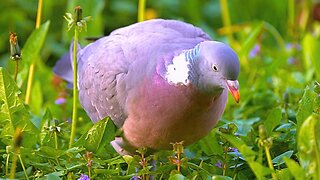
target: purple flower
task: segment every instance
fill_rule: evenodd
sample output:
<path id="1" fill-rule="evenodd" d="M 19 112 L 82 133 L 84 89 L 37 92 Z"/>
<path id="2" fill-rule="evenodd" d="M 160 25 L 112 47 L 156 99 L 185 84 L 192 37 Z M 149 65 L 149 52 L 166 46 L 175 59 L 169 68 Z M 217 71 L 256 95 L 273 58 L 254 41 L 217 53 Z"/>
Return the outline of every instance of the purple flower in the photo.
<path id="1" fill-rule="evenodd" d="M 66 101 L 66 99 L 62 97 L 60 97 L 55 100 L 55 104 L 60 105 L 65 103 Z"/>
<path id="2" fill-rule="evenodd" d="M 77 180 L 89 180 L 91 179 L 87 176 L 89 175 L 81 174 L 80 178 Z"/>
<path id="3" fill-rule="evenodd" d="M 290 57 L 289 59 L 288 57 L 287 64 L 288 64 L 292 65 L 296 63 L 296 59 L 294 57 Z"/>
<path id="4" fill-rule="evenodd" d="M 249 53 L 249 57 L 252 58 L 256 57 L 260 52 L 261 48 L 260 44 L 256 44 L 251 50 Z"/>
<path id="5" fill-rule="evenodd" d="M 240 153 L 239 152 L 237 148 L 231 148 L 231 146 L 229 150 L 236 153 Z"/>
<path id="6" fill-rule="evenodd" d="M 289 50 L 296 49 L 297 50 L 301 50 L 302 49 L 300 44 L 296 43 L 287 43 L 286 45 L 286 49 Z"/>
<path id="7" fill-rule="evenodd" d="M 221 169 L 222 169 L 222 164 L 220 160 L 219 159 L 215 165 L 217 167 Z"/>

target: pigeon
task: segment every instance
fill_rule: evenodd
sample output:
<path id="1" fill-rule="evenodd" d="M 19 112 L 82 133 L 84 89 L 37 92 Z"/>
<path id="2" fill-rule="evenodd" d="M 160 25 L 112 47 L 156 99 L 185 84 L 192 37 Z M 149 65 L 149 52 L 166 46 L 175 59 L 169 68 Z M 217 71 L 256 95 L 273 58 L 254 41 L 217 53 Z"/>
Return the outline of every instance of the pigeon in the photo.
<path id="1" fill-rule="evenodd" d="M 88 115 L 94 123 L 106 117 L 110 117 L 114 123 L 121 130 L 122 134 L 114 139 L 111 143 L 115 150 L 121 155 L 134 154 L 137 149 L 143 147 L 153 150 L 170 149 L 173 143 L 183 141 L 185 146 L 191 144 L 207 135 L 216 125 L 223 113 L 226 105 L 229 90 L 237 103 L 240 98 L 238 78 L 240 69 L 239 59 L 234 50 L 222 42 L 214 41 L 201 29 L 190 24 L 176 20 L 153 19 L 137 23 L 115 30 L 108 36 L 103 37 L 82 48 L 78 44 L 77 56 L 79 101 Z M 67 80 L 72 81 L 72 55 L 73 45 L 71 45 L 69 56 L 65 56 L 59 60 L 54 68 L 54 73 Z"/>

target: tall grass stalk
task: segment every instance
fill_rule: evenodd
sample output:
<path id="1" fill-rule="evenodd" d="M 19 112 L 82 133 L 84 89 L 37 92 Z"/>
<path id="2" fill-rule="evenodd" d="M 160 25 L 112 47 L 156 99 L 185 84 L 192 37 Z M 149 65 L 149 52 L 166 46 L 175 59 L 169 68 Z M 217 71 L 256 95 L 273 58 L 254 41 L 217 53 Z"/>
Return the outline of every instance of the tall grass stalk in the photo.
<path id="1" fill-rule="evenodd" d="M 230 43 L 231 45 L 233 41 L 233 37 L 231 29 L 231 21 L 229 11 L 228 4 L 227 0 L 220 0 L 220 6 L 222 15 L 222 19 L 223 25 L 226 29 L 226 33 L 229 41 Z"/>
<path id="2" fill-rule="evenodd" d="M 141 22 L 145 20 L 145 14 L 146 0 L 139 0 L 138 9 L 138 22 Z"/>
<path id="3" fill-rule="evenodd" d="M 35 65 L 36 61 L 33 61 L 29 68 L 29 72 L 28 76 L 27 87 L 25 99 L 25 103 L 28 104 L 30 103 L 30 99 L 32 86 L 34 77 Z M 40 26 L 41 21 L 42 7 L 43 1 L 41 0 L 39 0 L 38 3 L 37 15 L 36 22 L 36 28 L 37 30 Z"/>

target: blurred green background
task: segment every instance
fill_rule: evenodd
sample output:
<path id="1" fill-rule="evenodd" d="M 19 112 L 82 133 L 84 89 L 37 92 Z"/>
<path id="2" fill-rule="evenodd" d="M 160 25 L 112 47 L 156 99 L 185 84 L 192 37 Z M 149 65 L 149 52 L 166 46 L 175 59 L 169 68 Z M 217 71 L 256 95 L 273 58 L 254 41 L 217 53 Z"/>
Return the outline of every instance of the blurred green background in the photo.
<path id="1" fill-rule="evenodd" d="M 222 160 L 231 165 L 239 165 L 237 172 L 230 168 L 225 175 L 232 177 L 236 172 L 238 179 L 252 179 L 256 176 L 270 178 L 270 172 L 264 172 L 266 164 L 263 160 L 262 149 L 259 143 L 259 125 L 264 123 L 267 128 L 269 137 L 273 138 L 273 143 L 270 149 L 279 177 L 299 177 L 299 172 L 304 171 L 303 177 L 320 177 L 320 161 L 315 162 L 314 153 L 319 153 L 320 147 L 307 153 L 302 150 L 306 149 L 303 143 L 309 144 L 313 147 L 316 140 L 305 138 L 303 133 L 298 134 L 300 128 L 305 130 L 311 127 L 317 127 L 313 123 L 317 116 L 311 117 L 303 129 L 302 125 L 311 114 L 320 114 L 320 86 L 314 82 L 320 78 L 320 0 L 167 0 L 147 0 L 145 15 L 146 19 L 158 18 L 183 20 L 201 28 L 215 40 L 223 41 L 231 46 L 236 51 L 240 58 L 241 69 L 239 78 L 241 97 L 240 105 L 229 100 L 225 112 L 217 127 L 204 139 L 189 147 L 189 158 L 196 163 L 203 162 L 207 165 L 206 169 L 211 175 L 222 174 L 221 169 L 215 166 L 218 160 Z M 40 126 L 40 122 L 49 121 L 60 122 L 62 129 L 66 133 L 59 133 L 58 143 L 61 148 L 66 150 L 70 124 L 68 123 L 72 113 L 72 93 L 65 89 L 65 84 L 53 76 L 52 68 L 57 60 L 68 51 L 73 32 L 67 32 L 67 23 L 63 17 L 67 11 L 72 13 L 75 6 L 80 5 L 83 10 L 83 16 L 92 16 L 93 20 L 88 22 L 87 32 L 80 32 L 80 40 L 82 47 L 90 42 L 86 38 L 106 36 L 115 29 L 137 22 L 138 6 L 138 0 L 43 0 L 42 23 L 50 21 L 49 29 L 39 55 L 32 56 L 36 65 L 34 82 L 32 86 L 31 102 L 27 107 L 27 113 L 34 125 Z M 38 0 L 1 0 L 0 7 L 0 66 L 8 70 L 13 77 L 15 63 L 10 60 L 9 47 L 9 32 L 16 32 L 21 49 L 35 28 Z M 242 147 L 261 153 L 253 160 L 245 160 L 231 154 L 221 159 L 232 145 L 216 132 L 222 128 L 228 129 L 230 124 L 236 125 L 231 134 L 241 141 L 236 148 Z M 24 100 L 29 65 L 22 54 L 17 84 L 21 91 L 20 98 Z M 77 132 L 77 138 L 82 135 L 94 125 L 79 105 L 79 122 Z M 30 153 L 24 152 L 27 167 L 33 167 L 35 162 L 42 162 L 41 156 L 27 157 Z M 103 144 L 99 151 L 93 153 L 105 160 L 112 157 L 108 148 L 102 149 Z M 4 132 L 0 144 L 0 152 L 4 152 L 11 140 Z M 52 146 L 52 138 L 50 132 L 46 134 L 49 140 L 41 143 L 46 146 Z M 284 161 L 278 156 L 291 158 L 292 162 L 284 165 Z M 312 176 L 313 166 L 318 168 L 317 176 Z M 82 157 L 73 156 L 77 163 L 83 161 Z M 66 173 L 70 170 L 67 165 L 64 169 L 55 169 Z M 246 156 L 246 151 L 240 148 L 241 155 Z M 64 99 L 67 103 L 56 103 L 60 99 Z M 42 171 L 47 173 L 52 173 L 52 169 Z M 80 171 L 73 170 L 78 177 Z M 39 132 L 48 132 L 40 128 Z M 312 137 L 317 139 L 319 134 Z M 4 155 L 0 160 L 4 162 Z M 287 175 L 281 175 L 284 171 Z M 311 166 L 312 162 L 317 165 Z M 301 165 L 295 164 L 299 161 Z M 83 165 L 82 170 L 87 167 Z"/>
<path id="2" fill-rule="evenodd" d="M 90 15 L 95 19 L 88 24 L 88 31 L 85 33 L 81 33 L 82 37 L 98 37 L 109 34 L 114 29 L 137 22 L 137 14 L 138 0 L 77 0 L 73 1 L 59 0 L 45 0 L 43 6 L 43 11 L 42 22 L 50 20 L 51 24 L 42 54 L 42 59 L 50 65 L 53 65 L 54 61 L 62 55 L 66 50 L 70 41 L 70 33 L 66 33 L 66 22 L 62 16 L 67 12 L 73 12 L 73 7 L 80 4 L 84 10 L 84 16 Z M 147 2 L 146 19 L 154 18 L 177 19 L 191 23 L 202 28 L 215 39 L 222 39 L 225 35 L 222 29 L 223 25 L 221 11 L 220 1 L 216 0 L 163 0 L 159 1 L 151 0 Z M 289 19 L 288 0 L 270 0 L 266 1 L 260 0 L 249 0 L 245 1 L 237 0 L 229 1 L 229 11 L 231 23 L 241 27 L 235 27 L 234 31 L 244 31 L 243 27 L 262 21 L 270 23 L 283 36 L 288 36 L 288 31 L 292 31 L 293 26 L 298 26 L 297 18 L 293 20 Z M 0 13 L 0 36 L 1 40 L 0 47 L 0 65 L 4 66 L 7 62 L 8 58 L 9 40 L 9 32 L 12 31 L 17 33 L 21 47 L 25 43 L 26 39 L 34 29 L 37 9 L 37 0 L 2 0 L 0 6 L 2 10 Z M 308 5 L 311 9 L 312 3 L 293 1 L 298 7 Z M 87 43 L 82 39 L 83 44 Z M 295 16 L 299 12 L 294 12 Z"/>

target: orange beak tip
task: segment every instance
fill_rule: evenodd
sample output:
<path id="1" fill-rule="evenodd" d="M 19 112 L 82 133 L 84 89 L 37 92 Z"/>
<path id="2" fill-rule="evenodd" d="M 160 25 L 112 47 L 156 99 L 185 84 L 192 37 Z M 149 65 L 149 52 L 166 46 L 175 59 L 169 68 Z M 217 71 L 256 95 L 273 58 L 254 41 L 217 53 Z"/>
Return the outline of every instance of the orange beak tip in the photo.
<path id="1" fill-rule="evenodd" d="M 229 90 L 233 97 L 237 104 L 238 102 L 239 104 L 240 99 L 239 84 L 237 80 L 227 80 L 227 84 L 228 90 Z"/>

